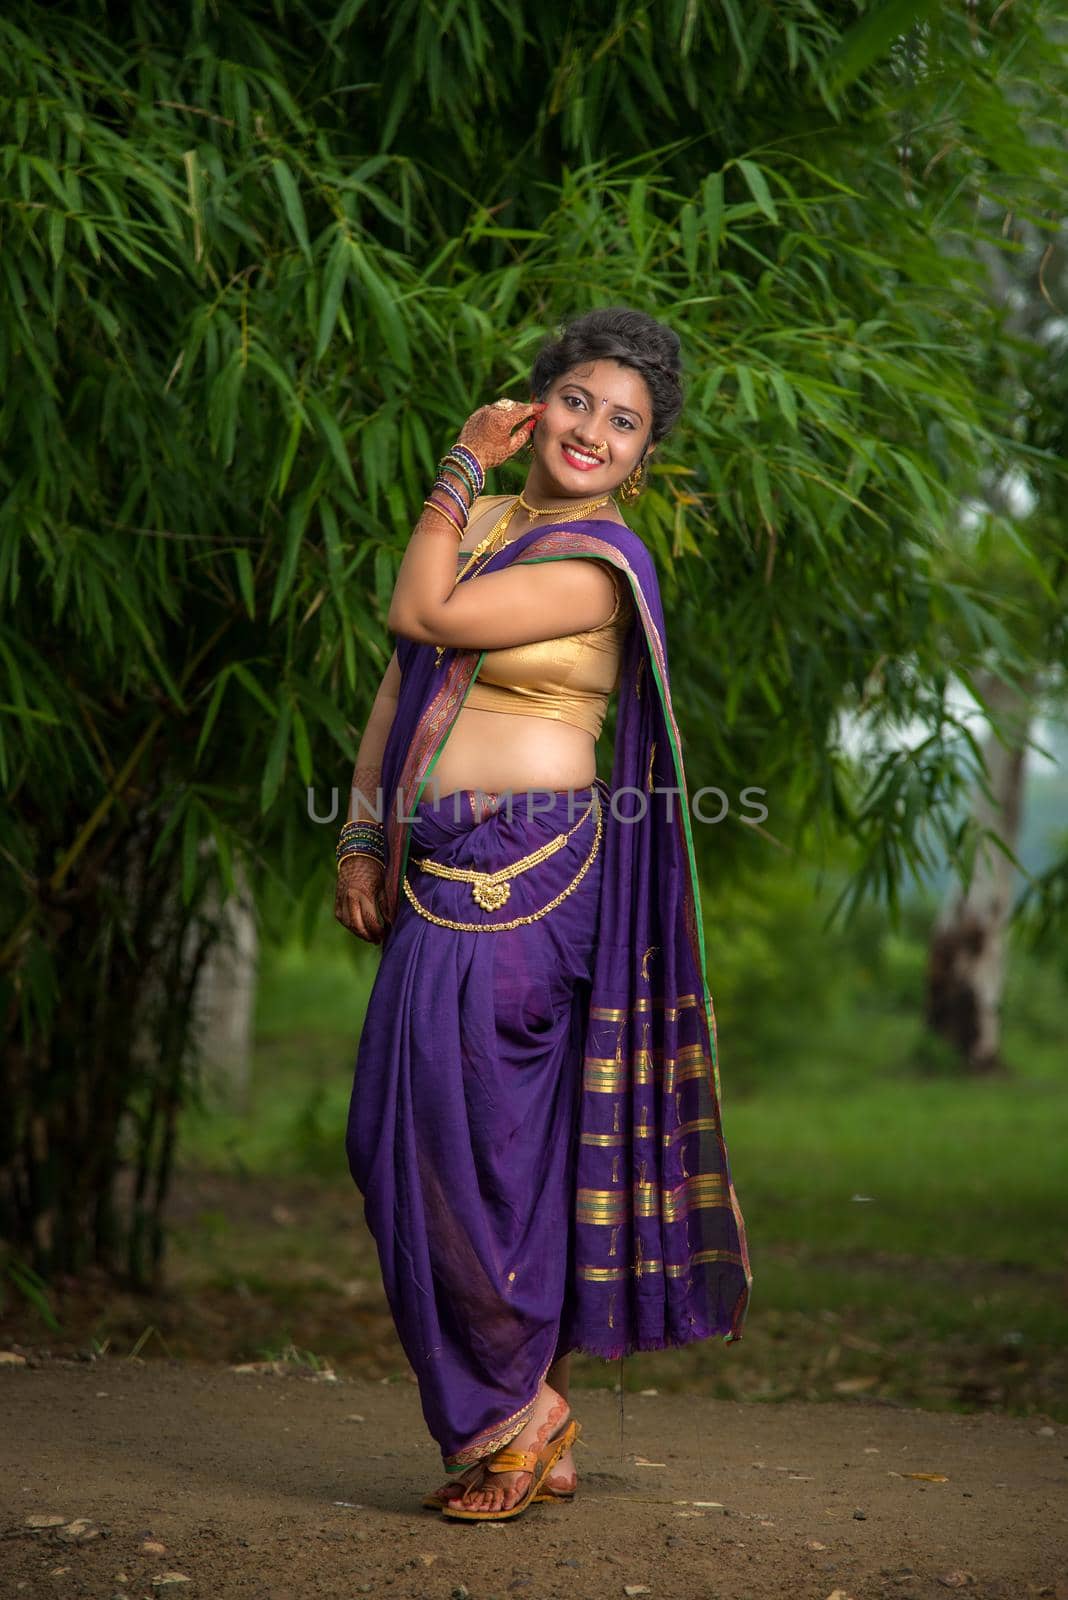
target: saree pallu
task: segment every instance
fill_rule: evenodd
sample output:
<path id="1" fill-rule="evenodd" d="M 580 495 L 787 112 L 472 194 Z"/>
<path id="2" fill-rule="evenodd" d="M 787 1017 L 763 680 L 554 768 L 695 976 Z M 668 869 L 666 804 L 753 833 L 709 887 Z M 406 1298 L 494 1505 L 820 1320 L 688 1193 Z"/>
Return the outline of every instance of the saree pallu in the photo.
<path id="1" fill-rule="evenodd" d="M 430 825 L 422 794 L 484 656 L 479 652 L 398 641 L 401 689 L 381 768 L 386 830 L 385 910 L 392 917 L 359 1057 L 350 1118 L 350 1154 L 383 1262 L 387 1292 L 405 1317 L 448 1338 L 448 1360 L 473 1371 L 487 1363 L 473 1398 L 454 1404 L 435 1397 L 430 1371 L 438 1346 L 400 1330 L 424 1394 L 424 1410 L 449 1464 L 460 1464 L 507 1443 L 530 1413 L 545 1362 L 572 1349 L 609 1358 L 719 1336 L 740 1339 L 753 1285 L 745 1229 L 723 1136 L 715 1018 L 706 976 L 703 922 L 681 741 L 673 707 L 662 604 L 652 556 L 632 530 L 610 521 L 587 520 L 526 532 L 484 564 L 487 574 L 517 563 L 579 558 L 604 560 L 626 577 L 634 600 L 634 619 L 623 648 L 610 794 L 597 873 L 544 917 L 566 921 L 568 960 L 547 969 L 573 1033 L 569 1059 L 556 1061 L 560 1033 L 553 1030 L 537 1072 L 556 1076 L 560 1120 L 543 1134 L 557 1142 L 502 1201 L 496 1185 L 484 1205 L 480 1164 L 455 1165 L 445 1145 L 434 1143 L 435 1161 L 375 1155 L 408 1139 L 406 1117 L 437 1140 L 435 1099 L 404 1103 L 404 1052 L 413 997 L 392 944 L 416 939 L 405 886 L 409 862 L 447 843 Z M 486 1327 L 479 1302 L 437 1276 L 410 1294 L 399 1286 L 419 1233 L 413 1218 L 429 1196 L 485 1229 L 483 1213 L 511 1207 L 546 1275 L 547 1297 L 529 1310 L 510 1299 L 515 1318 Z M 440 1070 L 453 1074 L 456 1053 L 497 1061 L 501 1037 L 531 1042 L 522 1015 L 530 993 L 523 978 L 492 1014 L 481 1011 L 443 1040 Z M 474 959 L 464 943 L 486 945 L 509 935 L 457 932 L 458 945 L 430 922 L 418 935 L 440 983 L 458 997 Z M 589 969 L 574 967 L 579 913 L 584 913 L 582 959 Z M 550 1351 L 550 1295 L 560 1318 L 556 1348 Z M 566 1130 L 561 1106 L 576 1083 L 572 1125 Z M 564 1191 L 550 1202 L 545 1193 L 549 1171 Z M 434 1014 L 425 993 L 419 1000 L 428 1031 Z M 566 1236 L 555 1227 L 562 1206 L 568 1213 Z M 429 894 L 448 895 L 436 879 Z"/>
<path id="2" fill-rule="evenodd" d="M 365 1199 L 366 1221 L 377 1243 L 387 1297 L 400 1338 L 419 1382 L 424 1418 L 449 1467 L 459 1468 L 498 1448 L 522 1428 L 558 1346 L 574 1247 L 573 1197 L 584 1028 L 593 968 L 606 794 L 601 784 L 572 791 L 532 791 L 492 798 L 467 789 L 419 803 L 412 826 L 407 889 L 378 969 L 358 1052 L 348 1139 L 350 1170 Z M 482 883 L 438 875 L 432 870 L 497 875 Z M 539 852 L 547 854 L 513 875 L 511 868 Z"/>

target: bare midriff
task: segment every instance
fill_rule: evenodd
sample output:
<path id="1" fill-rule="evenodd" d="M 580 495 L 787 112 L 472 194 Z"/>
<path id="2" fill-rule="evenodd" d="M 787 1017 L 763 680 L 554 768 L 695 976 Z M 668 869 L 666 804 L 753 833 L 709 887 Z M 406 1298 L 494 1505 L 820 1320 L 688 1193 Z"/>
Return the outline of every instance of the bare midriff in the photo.
<path id="1" fill-rule="evenodd" d="M 442 797 L 459 789 L 479 789 L 488 794 L 521 793 L 529 789 L 550 790 L 580 789 L 592 783 L 596 775 L 596 742 L 590 732 L 552 718 L 461 708 L 430 775 L 423 797 L 432 798 L 435 792 Z"/>

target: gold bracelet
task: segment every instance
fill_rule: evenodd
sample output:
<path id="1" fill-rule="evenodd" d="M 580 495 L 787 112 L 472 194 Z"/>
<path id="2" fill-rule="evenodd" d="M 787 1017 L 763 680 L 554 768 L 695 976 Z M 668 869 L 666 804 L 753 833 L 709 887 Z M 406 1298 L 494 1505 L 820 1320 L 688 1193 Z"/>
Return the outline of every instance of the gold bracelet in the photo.
<path id="1" fill-rule="evenodd" d="M 337 859 L 337 873 L 340 874 L 341 867 L 343 862 L 353 857 L 359 856 L 375 860 L 385 872 L 385 864 L 379 856 L 369 851 L 355 849 L 347 851 Z"/>
<path id="2" fill-rule="evenodd" d="M 436 502 L 425 498 L 423 505 L 439 512 L 441 516 L 447 520 L 452 530 L 458 537 L 458 542 L 462 542 L 464 531 L 447 510 Z"/>

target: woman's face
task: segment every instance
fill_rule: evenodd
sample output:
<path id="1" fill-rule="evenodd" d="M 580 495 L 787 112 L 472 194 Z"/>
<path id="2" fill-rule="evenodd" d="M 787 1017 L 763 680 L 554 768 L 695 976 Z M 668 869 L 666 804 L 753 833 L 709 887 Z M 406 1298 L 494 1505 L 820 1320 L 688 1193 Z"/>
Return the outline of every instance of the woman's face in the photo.
<path id="1" fill-rule="evenodd" d="M 607 357 L 577 366 L 555 380 L 540 399 L 548 402 L 533 433 L 534 461 L 531 470 L 531 489 L 550 497 L 592 498 L 613 492 L 636 467 L 649 440 L 652 421 L 651 395 L 644 379 L 633 369 Z"/>

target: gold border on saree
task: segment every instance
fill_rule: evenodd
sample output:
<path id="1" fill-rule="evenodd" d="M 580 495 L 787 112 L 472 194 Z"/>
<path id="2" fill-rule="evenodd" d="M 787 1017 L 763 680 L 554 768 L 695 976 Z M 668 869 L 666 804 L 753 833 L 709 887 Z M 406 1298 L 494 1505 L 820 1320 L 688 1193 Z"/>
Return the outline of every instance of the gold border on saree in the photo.
<path id="1" fill-rule="evenodd" d="M 603 833 L 603 813 L 599 791 L 595 786 L 589 809 L 566 835 L 558 835 L 541 848 L 545 855 L 535 852 L 518 863 L 490 874 L 478 873 L 471 869 L 446 868 L 437 862 L 427 867 L 428 857 L 417 861 L 415 865 L 440 875 L 465 881 L 506 879 L 534 864 L 534 856 L 540 861 L 560 847 L 593 812 L 596 820 L 593 842 L 589 854 L 570 883 L 551 900 L 536 911 L 503 922 L 489 923 L 464 922 L 437 916 L 421 904 L 415 895 L 406 873 L 403 882 L 404 893 L 415 910 L 428 921 L 454 930 L 483 932 L 508 930 L 539 920 L 576 889 L 596 857 Z"/>
<path id="2" fill-rule="evenodd" d="M 630 1266 L 608 1268 L 580 1265 L 576 1269 L 576 1275 L 587 1282 L 598 1283 L 620 1282 L 633 1273 L 639 1276 L 650 1273 L 664 1272 L 671 1277 L 683 1277 L 698 1266 L 721 1262 L 744 1267 L 743 1258 L 739 1253 L 725 1249 L 707 1249 L 696 1252 L 684 1263 L 670 1263 L 666 1265 L 659 1259 L 645 1259 Z"/>
<path id="3" fill-rule="evenodd" d="M 576 1192 L 575 1213 L 577 1223 L 593 1226 L 619 1226 L 631 1216 L 642 1218 L 661 1217 L 665 1223 L 676 1222 L 693 1210 L 721 1207 L 729 1204 L 725 1175 L 718 1173 L 703 1173 L 692 1177 L 673 1189 L 662 1188 L 658 1184 L 636 1182 L 629 1189 L 609 1190 L 578 1188 Z"/>

